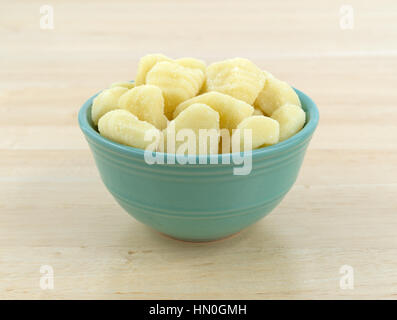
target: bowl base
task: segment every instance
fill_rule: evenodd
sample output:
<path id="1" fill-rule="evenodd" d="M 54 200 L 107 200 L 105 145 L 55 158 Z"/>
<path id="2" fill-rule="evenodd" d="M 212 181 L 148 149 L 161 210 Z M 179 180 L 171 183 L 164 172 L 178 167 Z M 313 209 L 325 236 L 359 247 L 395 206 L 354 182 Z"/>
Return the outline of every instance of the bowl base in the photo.
<path id="1" fill-rule="evenodd" d="M 219 241 L 227 240 L 231 238 L 233 238 L 242 232 L 242 230 L 239 231 L 234 233 L 217 239 L 212 239 L 208 240 L 204 239 L 205 240 L 186 239 L 174 237 L 164 233 L 160 232 L 157 232 L 161 235 L 165 237 L 170 239 L 179 241 L 187 243 L 197 243 L 204 244 L 211 243 Z"/>

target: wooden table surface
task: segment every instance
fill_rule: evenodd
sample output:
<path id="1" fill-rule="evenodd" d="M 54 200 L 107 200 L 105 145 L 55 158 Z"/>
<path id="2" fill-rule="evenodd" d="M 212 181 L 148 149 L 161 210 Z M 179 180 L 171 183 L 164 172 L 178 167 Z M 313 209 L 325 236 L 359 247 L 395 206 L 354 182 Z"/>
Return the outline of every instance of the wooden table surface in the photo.
<path id="1" fill-rule="evenodd" d="M 54 29 L 41 29 L 40 24 L 42 1 L 10 1 L 0 0 L 0 299 L 101 298 L 120 299 L 171 298 L 318 299 L 397 298 L 397 1 L 349 1 L 347 9 L 342 1 L 225 1 L 211 0 L 189 1 L 52 1 Z M 172 57 L 195 56 L 210 62 L 237 56 L 245 57 L 310 95 L 318 104 L 321 116 L 320 124 L 310 145 L 297 182 L 283 201 L 269 216 L 231 239 L 207 244 L 191 244 L 168 239 L 134 220 L 119 207 L 102 184 L 90 152 L 77 123 L 77 111 L 88 97 L 115 81 L 134 79 L 139 56 L 159 51 Z M 45 290 L 40 285 L 40 267 L 46 265 L 53 269 L 54 288 Z M 353 288 L 345 287 L 344 267 L 350 272 Z M 354 14 L 354 26 L 349 14 L 351 8 Z"/>

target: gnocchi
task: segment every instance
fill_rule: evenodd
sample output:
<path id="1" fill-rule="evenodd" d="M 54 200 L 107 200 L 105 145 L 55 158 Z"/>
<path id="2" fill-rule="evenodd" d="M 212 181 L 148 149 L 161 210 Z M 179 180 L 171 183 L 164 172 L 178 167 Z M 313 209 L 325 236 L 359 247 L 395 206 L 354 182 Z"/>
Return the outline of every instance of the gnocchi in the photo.
<path id="1" fill-rule="evenodd" d="M 233 134 L 232 139 L 237 139 L 240 147 L 240 151 L 244 151 L 258 148 L 264 145 L 271 145 L 277 143 L 279 140 L 279 135 L 280 131 L 279 124 L 276 120 L 268 117 L 259 115 L 260 116 L 252 116 L 245 119 L 239 124 Z M 245 142 L 245 130 L 251 130 L 251 145 L 247 142 Z"/>
<path id="2" fill-rule="evenodd" d="M 112 110 L 118 109 L 118 101 L 121 95 L 122 95 L 129 90 L 124 87 L 117 86 L 115 87 L 103 90 L 93 101 L 93 104 L 91 110 L 91 117 L 94 124 L 97 125 L 99 120 L 103 115 Z"/>
<path id="3" fill-rule="evenodd" d="M 280 141 L 284 141 L 292 136 L 302 129 L 305 123 L 306 117 L 305 113 L 300 106 L 291 104 L 285 104 L 279 108 L 272 114 L 271 118 L 275 120 L 279 123 L 280 127 Z"/>
<path id="4" fill-rule="evenodd" d="M 293 104 L 298 106 L 302 106 L 301 105 L 299 98 L 293 89 L 287 83 L 280 80 L 272 76 L 266 78 L 265 84 L 255 101 L 254 106 L 262 110 L 265 115 L 271 116 L 273 112 L 283 105 L 287 103 Z"/>
<path id="5" fill-rule="evenodd" d="M 244 119 L 252 115 L 254 111 L 253 107 L 245 102 L 234 98 L 228 95 L 217 92 L 208 92 L 183 102 L 176 108 L 173 116 L 176 117 L 185 109 L 191 105 L 195 103 L 203 103 L 208 105 L 212 108 L 219 113 L 220 119 L 220 127 L 227 129 L 230 131 L 236 128 L 239 123 Z"/>
<path id="6" fill-rule="evenodd" d="M 126 110 L 118 109 L 119 110 L 114 110 L 107 113 L 101 117 L 98 123 L 98 129 L 101 135 L 113 141 L 129 146 L 142 149 L 146 149 L 150 144 L 155 143 L 156 144 L 155 148 L 157 149 L 161 139 L 161 132 L 151 124 L 147 122 L 139 120 L 136 116 Z M 153 139 L 148 139 L 150 133 L 155 139 L 153 143 Z"/>
<path id="7" fill-rule="evenodd" d="M 207 67 L 206 73 L 207 77 L 206 84 L 206 91 L 217 91 L 231 96 L 237 99 L 244 101 L 249 104 L 253 104 L 259 93 L 265 83 L 265 76 L 263 72 L 249 60 L 240 58 L 235 58 L 215 63 L 214 63 Z"/>
<path id="8" fill-rule="evenodd" d="M 141 58 L 139 62 L 138 67 L 137 73 L 135 79 L 136 86 L 138 86 L 146 83 L 146 77 L 148 72 L 154 67 L 156 63 L 163 61 L 171 61 L 173 60 L 169 58 L 164 55 L 160 54 L 150 54 Z"/>
<path id="9" fill-rule="evenodd" d="M 169 124 L 167 128 L 164 132 L 164 143 L 163 148 L 169 153 L 174 153 L 178 154 L 187 152 L 186 148 L 181 148 L 182 144 L 187 143 L 191 149 L 195 151 L 194 153 L 201 154 L 214 154 L 218 153 L 219 135 L 219 114 L 207 105 L 202 103 L 194 103 L 185 109 L 173 120 Z M 185 134 L 188 141 L 188 143 L 183 140 Z M 189 137 L 189 133 L 194 133 L 193 138 Z M 182 129 L 190 129 L 183 132 Z"/>
<path id="10" fill-rule="evenodd" d="M 165 114 L 170 119 L 177 105 L 184 101 L 193 97 L 198 93 L 204 81 L 204 74 L 200 69 L 194 68 L 186 68 L 174 62 L 158 62 L 148 73 L 146 77 L 146 83 L 157 86 L 162 90 L 165 102 Z"/>
<path id="11" fill-rule="evenodd" d="M 146 121 L 150 123 L 160 130 L 164 129 L 167 125 L 167 119 L 164 114 L 164 100 L 161 89 L 159 87 L 150 85 L 141 85 L 129 90 L 122 95 L 119 99 L 118 103 L 120 108 L 127 110 L 136 116 L 142 121 Z"/>

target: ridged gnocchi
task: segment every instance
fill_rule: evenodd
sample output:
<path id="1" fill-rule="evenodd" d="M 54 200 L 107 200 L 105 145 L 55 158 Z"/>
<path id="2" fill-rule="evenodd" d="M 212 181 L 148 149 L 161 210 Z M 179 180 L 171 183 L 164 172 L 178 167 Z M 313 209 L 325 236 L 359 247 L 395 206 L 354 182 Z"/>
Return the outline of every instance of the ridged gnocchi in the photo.
<path id="1" fill-rule="evenodd" d="M 239 124 L 233 134 L 232 139 L 234 138 L 238 140 L 240 147 L 240 151 L 244 151 L 258 148 L 264 145 L 273 145 L 279 141 L 279 136 L 280 130 L 279 123 L 275 120 L 271 118 L 264 116 L 258 115 L 260 116 L 252 116 L 245 119 Z M 245 143 L 245 130 L 251 130 L 251 146 L 249 146 L 249 143 Z"/>
<path id="2" fill-rule="evenodd" d="M 177 105 L 184 101 L 193 97 L 198 93 L 204 81 L 204 74 L 200 69 L 194 68 L 186 68 L 174 62 L 158 62 L 148 73 L 146 77 L 146 83 L 157 86 L 162 90 L 165 101 L 165 114 L 170 119 Z"/>
<path id="3" fill-rule="evenodd" d="M 97 125 L 99 120 L 103 115 L 112 110 L 118 109 L 118 102 L 121 95 L 122 95 L 129 90 L 126 88 L 117 86 L 115 87 L 103 90 L 93 101 L 91 112 L 91 117 L 94 124 Z"/>
<path id="4" fill-rule="evenodd" d="M 206 104 L 219 113 L 220 119 L 220 128 L 224 128 L 230 130 L 235 129 L 240 122 L 244 119 L 252 115 L 254 111 L 253 107 L 245 102 L 234 98 L 228 95 L 217 92 L 208 92 L 183 102 L 175 109 L 174 114 L 174 118 L 178 116 L 182 111 L 191 105 L 195 103 L 202 103 Z"/>
<path id="5" fill-rule="evenodd" d="M 139 62 L 138 67 L 137 73 L 135 79 L 136 86 L 138 86 L 146 83 L 146 77 L 148 72 L 154 67 L 156 63 L 164 61 L 171 61 L 173 60 L 169 58 L 164 55 L 160 54 L 150 54 L 141 58 Z"/>
<path id="6" fill-rule="evenodd" d="M 190 140 L 194 144 L 190 146 L 194 149 L 196 154 L 218 154 L 219 134 L 219 114 L 217 112 L 207 105 L 202 103 L 194 103 L 185 109 L 173 120 L 169 124 L 163 135 L 164 139 L 163 150 L 169 153 L 183 154 L 187 153 L 186 147 L 181 149 L 182 144 L 189 143 L 189 137 L 190 133 L 194 133 L 194 136 Z M 186 139 L 180 141 L 186 133 Z M 182 129 L 188 129 L 183 132 Z M 181 138 L 177 136 L 181 134 Z"/>
<path id="7" fill-rule="evenodd" d="M 237 99 L 244 101 L 249 104 L 253 104 L 258 95 L 265 83 L 265 76 L 263 72 L 249 60 L 240 58 L 234 58 L 209 65 L 206 70 L 207 79 L 206 80 L 206 91 L 217 91 L 231 96 Z"/>
<path id="8" fill-rule="evenodd" d="M 287 103 L 293 104 L 301 106 L 299 98 L 291 86 L 285 82 L 282 81 L 272 76 L 266 78 L 265 84 L 255 101 L 254 106 L 262 110 L 265 115 L 271 116 L 273 112 L 283 105 Z"/>
<path id="9" fill-rule="evenodd" d="M 279 140 L 283 141 L 289 138 L 295 134 L 302 129 L 305 123 L 306 117 L 305 113 L 300 106 L 291 104 L 285 104 L 279 108 L 272 114 L 271 118 L 275 120 L 279 123 L 280 127 L 280 136 Z"/>
<path id="10" fill-rule="evenodd" d="M 155 143 L 155 149 L 157 149 L 161 139 L 161 132 L 151 124 L 147 122 L 139 120 L 136 116 L 126 110 L 118 109 L 119 110 L 114 110 L 107 113 L 101 117 L 98 123 L 98 129 L 101 135 L 113 141 L 129 146 L 142 149 L 146 149 L 151 144 Z M 153 139 L 149 139 L 150 135 Z"/>
<path id="11" fill-rule="evenodd" d="M 164 114 L 164 100 L 161 89 L 159 87 L 151 85 L 141 85 L 129 90 L 122 95 L 119 99 L 118 103 L 120 108 L 127 110 L 136 116 L 142 121 L 146 121 L 150 123 L 160 130 L 164 129 L 167 125 L 167 119 Z"/>

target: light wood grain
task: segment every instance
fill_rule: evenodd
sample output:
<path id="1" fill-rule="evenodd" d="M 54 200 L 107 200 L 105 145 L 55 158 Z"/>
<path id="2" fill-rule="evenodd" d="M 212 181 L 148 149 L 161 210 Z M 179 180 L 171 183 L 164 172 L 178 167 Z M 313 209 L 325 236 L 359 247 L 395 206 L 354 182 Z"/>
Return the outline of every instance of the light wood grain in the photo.
<path id="1" fill-rule="evenodd" d="M 189 299 L 199 298 L 290 299 L 301 298 L 320 299 L 397 298 L 397 51 L 397 3 L 393 1 L 348 1 L 355 11 L 355 27 L 351 30 L 340 30 L 339 11 L 342 1 L 169 1 L 139 1 L 53 2 L 55 30 L 41 30 L 39 25 L 41 1 L 0 1 L 0 299 L 38 299 L 89 298 L 130 299 L 156 298 Z M 237 56 L 246 57 L 307 93 L 318 103 L 321 115 L 320 124 L 307 153 L 298 181 L 283 201 L 269 216 L 231 239 L 207 244 L 189 244 L 165 238 L 129 217 L 115 202 L 102 184 L 87 145 L 77 125 L 77 111 L 86 98 L 115 81 L 134 79 L 139 57 L 152 52 L 161 52 L 173 57 L 194 56 L 210 61 Z M 54 267 L 55 289 L 43 291 L 39 285 L 41 264 Z M 354 290 L 342 290 L 339 285 L 341 265 L 352 265 L 355 273 Z"/>

